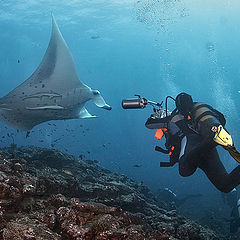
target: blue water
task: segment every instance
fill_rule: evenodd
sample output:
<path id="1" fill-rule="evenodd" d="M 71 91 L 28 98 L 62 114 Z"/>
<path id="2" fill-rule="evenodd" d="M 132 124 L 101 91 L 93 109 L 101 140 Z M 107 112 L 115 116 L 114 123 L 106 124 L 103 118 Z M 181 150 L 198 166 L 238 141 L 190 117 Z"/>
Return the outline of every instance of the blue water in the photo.
<path id="1" fill-rule="evenodd" d="M 182 0 L 76 0 L 68 1 L 28 0 L 14 1 L 0 0 L 0 78 L 1 82 L 0 95 L 2 97 L 30 76 L 38 66 L 47 48 L 51 32 L 51 14 L 52 12 L 73 56 L 80 79 L 94 89 L 100 90 L 107 103 L 113 107 L 112 111 L 108 112 L 98 108 L 90 101 L 87 105 L 89 112 L 100 117 L 96 119 L 84 120 L 52 121 L 57 127 L 44 123 L 35 127 L 29 137 L 25 139 L 25 134 L 1 123 L 0 128 L 0 147 L 7 146 L 13 141 L 19 145 L 34 145 L 42 147 L 50 147 L 54 143 L 54 147 L 75 155 L 84 154 L 87 158 L 99 160 L 101 166 L 144 182 L 154 191 L 161 187 L 168 187 L 181 194 L 188 193 L 202 193 L 217 198 L 219 193 L 199 170 L 191 177 L 185 178 L 179 177 L 177 165 L 171 168 L 159 168 L 159 161 L 168 161 L 168 157 L 154 151 L 154 145 L 159 144 L 154 138 L 154 132 L 145 128 L 144 123 L 152 111 L 151 107 L 141 110 L 122 110 L 120 101 L 137 93 L 153 101 L 162 101 L 168 95 L 175 97 L 181 90 L 192 94 L 195 101 L 207 102 L 224 113 L 227 119 L 227 128 L 233 137 L 236 147 L 240 150 L 239 131 L 239 113 L 238 108 L 240 99 L 239 72 L 240 53 L 239 48 L 240 36 L 239 25 L 240 17 L 239 13 L 240 5 L 239 0 L 198 0 L 194 1 Z M 221 159 L 229 171 L 238 164 L 221 149 Z M 175 107 L 170 103 L 169 108 Z M 142 167 L 136 168 L 136 164 Z"/>

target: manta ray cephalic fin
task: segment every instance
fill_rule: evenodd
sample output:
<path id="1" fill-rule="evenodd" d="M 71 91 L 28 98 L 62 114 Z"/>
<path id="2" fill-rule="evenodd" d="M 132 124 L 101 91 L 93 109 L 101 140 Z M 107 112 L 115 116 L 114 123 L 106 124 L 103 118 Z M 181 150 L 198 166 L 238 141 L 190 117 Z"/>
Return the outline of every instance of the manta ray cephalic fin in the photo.
<path id="1" fill-rule="evenodd" d="M 92 115 L 90 114 L 84 106 L 80 111 L 79 114 L 79 118 L 95 118 L 98 116 Z"/>

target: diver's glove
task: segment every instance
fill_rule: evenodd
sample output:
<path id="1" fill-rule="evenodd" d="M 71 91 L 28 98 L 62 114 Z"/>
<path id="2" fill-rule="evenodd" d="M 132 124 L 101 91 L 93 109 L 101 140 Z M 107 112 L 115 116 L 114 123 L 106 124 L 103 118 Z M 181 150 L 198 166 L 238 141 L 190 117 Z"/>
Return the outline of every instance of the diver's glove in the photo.
<path id="1" fill-rule="evenodd" d="M 213 128 L 212 126 L 212 131 L 216 132 L 213 139 L 216 143 L 224 147 L 235 160 L 240 163 L 240 154 L 236 149 L 234 146 L 234 144 L 231 135 L 224 129 L 222 125 L 217 126 L 219 127 L 214 126 Z"/>

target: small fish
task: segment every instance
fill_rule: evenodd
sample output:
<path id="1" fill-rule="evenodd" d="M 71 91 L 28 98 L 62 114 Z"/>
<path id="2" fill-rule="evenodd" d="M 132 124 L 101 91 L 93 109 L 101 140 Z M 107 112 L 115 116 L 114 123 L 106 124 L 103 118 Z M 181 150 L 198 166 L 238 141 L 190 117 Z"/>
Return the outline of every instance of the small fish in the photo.
<path id="1" fill-rule="evenodd" d="M 82 161 L 85 157 L 85 155 L 81 154 L 80 153 L 79 157 Z"/>
<path id="2" fill-rule="evenodd" d="M 69 175 L 73 175 L 71 171 L 66 169 L 62 169 L 61 172 L 62 172 Z"/>
<path id="3" fill-rule="evenodd" d="M 101 37 L 97 35 L 94 36 L 91 36 L 91 39 L 96 40 L 94 39 L 99 39 Z"/>
<path id="4" fill-rule="evenodd" d="M 18 58 L 17 62 L 20 63 L 20 60 Z"/>
<path id="5" fill-rule="evenodd" d="M 30 131 L 27 131 L 26 136 L 26 138 L 28 138 L 30 134 Z"/>
<path id="6" fill-rule="evenodd" d="M 141 165 L 136 164 L 132 166 L 138 168 L 142 166 L 142 165 Z"/>

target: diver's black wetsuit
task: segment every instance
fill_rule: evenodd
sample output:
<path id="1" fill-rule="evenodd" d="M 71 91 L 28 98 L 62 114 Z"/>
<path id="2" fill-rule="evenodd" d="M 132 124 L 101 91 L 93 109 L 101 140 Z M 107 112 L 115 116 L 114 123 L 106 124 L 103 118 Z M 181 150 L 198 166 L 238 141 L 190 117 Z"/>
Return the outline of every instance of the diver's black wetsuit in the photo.
<path id="1" fill-rule="evenodd" d="M 235 187 L 240 184 L 240 166 L 236 167 L 231 173 L 227 173 L 227 172 L 220 159 L 217 151 L 215 142 L 210 137 L 204 138 L 199 134 L 195 132 L 193 128 L 189 128 L 189 126 L 184 118 L 181 114 L 175 114 L 167 125 L 165 121 L 164 126 L 163 125 L 164 119 L 154 118 L 150 117 L 145 124 L 147 128 L 154 129 L 166 127 L 170 133 L 176 134 L 176 132 L 182 132 L 180 147 L 181 149 L 178 160 L 179 164 L 179 171 L 180 175 L 185 177 L 192 175 L 198 167 L 204 172 L 217 189 L 223 192 L 229 192 Z M 171 132 L 171 128 L 175 130 Z"/>
<path id="2" fill-rule="evenodd" d="M 186 135 L 187 140 L 186 149 L 185 147 L 184 155 L 180 157 L 179 162 L 179 171 L 180 175 L 185 177 L 191 175 L 195 172 L 198 167 L 206 174 L 208 178 L 214 185 L 217 189 L 223 192 L 230 192 L 232 189 L 240 184 L 240 166 L 237 166 L 231 173 L 227 173 L 227 172 L 220 159 L 216 147 L 209 147 L 203 143 L 201 147 L 196 147 L 196 145 L 201 144 L 203 140 L 199 135 Z M 195 149 L 198 148 L 198 150 Z"/>

